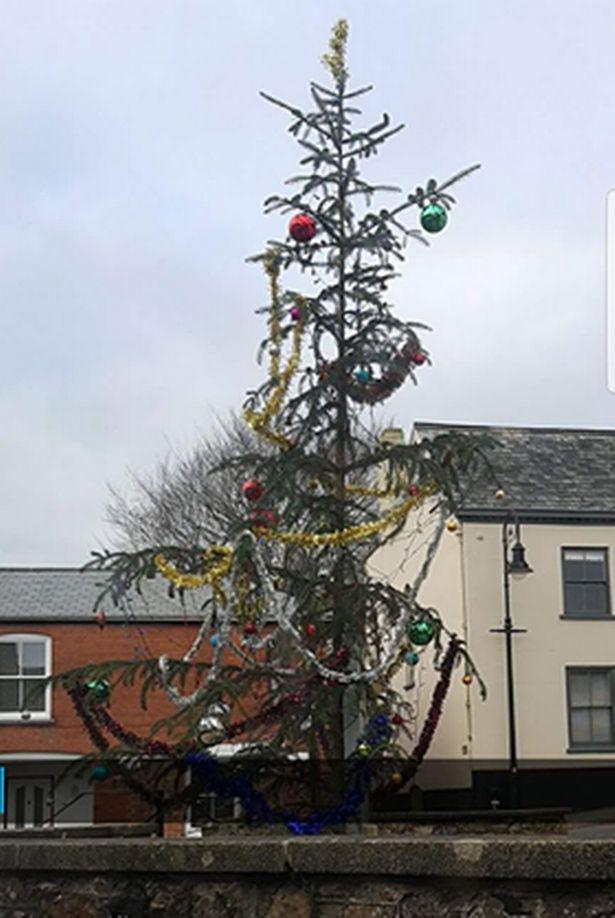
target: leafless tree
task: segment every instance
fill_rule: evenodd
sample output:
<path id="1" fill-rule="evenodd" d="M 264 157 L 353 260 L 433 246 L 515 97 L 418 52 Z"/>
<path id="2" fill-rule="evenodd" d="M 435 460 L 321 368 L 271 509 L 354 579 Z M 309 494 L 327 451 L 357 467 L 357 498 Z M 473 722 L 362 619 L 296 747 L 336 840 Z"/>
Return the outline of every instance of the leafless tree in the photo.
<path id="1" fill-rule="evenodd" d="M 203 437 L 191 448 L 183 452 L 172 452 L 148 474 L 131 470 L 129 486 L 125 491 L 112 487 L 107 509 L 107 520 L 115 531 L 118 548 L 135 550 L 154 545 L 172 544 L 186 547 L 220 541 L 233 524 L 245 516 L 245 507 L 238 484 L 238 472 L 232 460 L 238 456 L 263 454 L 263 444 L 236 414 L 226 421 L 218 423 L 212 434 Z"/>

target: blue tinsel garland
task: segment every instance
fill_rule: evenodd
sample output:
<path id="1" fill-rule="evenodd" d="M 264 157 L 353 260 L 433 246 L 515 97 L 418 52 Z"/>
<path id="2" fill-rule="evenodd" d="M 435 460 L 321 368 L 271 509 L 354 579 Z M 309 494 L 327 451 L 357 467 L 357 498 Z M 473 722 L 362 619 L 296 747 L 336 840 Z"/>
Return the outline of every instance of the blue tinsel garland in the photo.
<path id="1" fill-rule="evenodd" d="M 354 815 L 365 798 L 373 768 L 372 756 L 376 749 L 388 743 L 393 732 L 386 715 L 380 714 L 371 719 L 364 733 L 357 743 L 357 751 L 351 761 L 350 777 L 341 801 L 336 807 L 314 813 L 302 821 L 297 815 L 285 810 L 275 810 L 267 802 L 262 794 L 255 789 L 247 777 L 226 778 L 221 775 L 217 761 L 207 752 L 189 753 L 184 761 L 192 767 L 194 775 L 206 791 L 222 798 L 238 798 L 241 802 L 248 821 L 269 824 L 284 823 L 294 835 L 318 835 L 327 826 L 344 823 Z"/>

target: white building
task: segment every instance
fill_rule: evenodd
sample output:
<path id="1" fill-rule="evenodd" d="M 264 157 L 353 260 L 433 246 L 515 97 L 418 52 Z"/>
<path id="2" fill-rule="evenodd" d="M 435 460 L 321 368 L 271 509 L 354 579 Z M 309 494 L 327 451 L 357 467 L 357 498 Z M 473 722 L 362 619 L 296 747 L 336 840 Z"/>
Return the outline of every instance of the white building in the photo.
<path id="1" fill-rule="evenodd" d="M 527 631 L 512 635 L 519 805 L 607 806 L 615 804 L 615 618 L 610 586 L 615 580 L 615 430 L 581 430 L 546 428 L 492 428 L 418 423 L 411 436 L 418 439 L 449 431 L 491 434 L 498 443 L 491 456 L 497 481 L 484 477 L 470 485 L 454 533 L 445 532 L 428 579 L 418 597 L 422 605 L 437 607 L 448 627 L 464 638 L 488 688 L 487 701 L 480 700 L 477 684 L 462 685 L 463 670 L 456 670 L 436 737 L 416 782 L 427 792 L 425 807 L 456 805 L 488 806 L 494 798 L 507 805 L 510 748 L 505 636 L 491 630 L 502 627 L 504 611 L 502 523 L 508 510 L 516 510 L 527 559 L 534 572 L 509 586 L 513 626 Z M 410 580 L 419 556 L 410 553 L 403 533 L 376 556 L 374 568 L 401 587 Z M 410 694 L 418 703 L 419 727 L 424 718 L 435 679 L 428 647 L 415 673 L 417 686 Z M 397 676 L 399 688 L 409 681 L 408 666 Z M 504 500 L 494 497 L 499 484 L 507 492 Z M 408 520 L 409 532 L 417 520 Z"/>

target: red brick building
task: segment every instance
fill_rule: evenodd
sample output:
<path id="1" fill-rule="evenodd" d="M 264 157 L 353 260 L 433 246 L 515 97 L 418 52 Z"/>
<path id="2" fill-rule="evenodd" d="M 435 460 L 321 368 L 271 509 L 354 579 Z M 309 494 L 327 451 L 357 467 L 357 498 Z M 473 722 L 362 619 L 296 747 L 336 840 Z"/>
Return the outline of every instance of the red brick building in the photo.
<path id="1" fill-rule="evenodd" d="M 89 824 L 93 822 L 142 821 L 152 816 L 146 805 L 119 787 L 115 781 L 91 782 L 91 773 L 63 775 L 69 765 L 94 750 L 65 690 L 47 683 L 46 678 L 94 661 L 135 660 L 140 655 L 155 658 L 162 654 L 179 659 L 191 646 L 199 624 L 197 605 L 184 607 L 169 598 L 163 580 L 148 581 L 143 584 L 143 596 L 131 595 L 127 614 L 109 602 L 103 604 L 106 620 L 102 629 L 93 614 L 94 603 L 101 590 L 101 573 L 74 569 L 0 568 L 0 764 L 4 769 L 4 810 L 0 823 L 5 827 L 51 824 Z M 147 737 L 151 724 L 176 710 L 161 689 L 150 694 L 145 712 L 139 704 L 138 690 L 114 685 L 109 710 L 126 728 Z M 200 655 L 212 653 L 208 642 Z"/>

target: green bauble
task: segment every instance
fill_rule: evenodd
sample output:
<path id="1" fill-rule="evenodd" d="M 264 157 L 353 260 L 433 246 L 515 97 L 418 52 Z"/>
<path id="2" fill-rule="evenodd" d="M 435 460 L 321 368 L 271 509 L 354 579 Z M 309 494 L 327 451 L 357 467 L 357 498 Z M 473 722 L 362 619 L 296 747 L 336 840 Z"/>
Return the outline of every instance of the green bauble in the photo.
<path id="1" fill-rule="evenodd" d="M 447 212 L 444 207 L 439 204 L 432 203 L 425 206 L 421 211 L 420 220 L 422 228 L 429 233 L 437 233 L 444 229 L 447 223 L 448 217 Z"/>
<path id="2" fill-rule="evenodd" d="M 99 763 L 94 766 L 91 773 L 91 777 L 93 781 L 105 781 L 109 776 L 109 770 L 107 766 L 103 763 Z"/>
<path id="3" fill-rule="evenodd" d="M 95 679 L 86 683 L 86 688 L 90 696 L 98 702 L 104 702 L 108 700 L 110 696 L 110 684 L 104 679 L 99 680 Z"/>
<path id="4" fill-rule="evenodd" d="M 408 637 L 413 644 L 420 646 L 428 644 L 433 638 L 435 634 L 435 628 L 433 623 L 428 619 L 420 619 L 409 623 L 407 630 Z"/>

